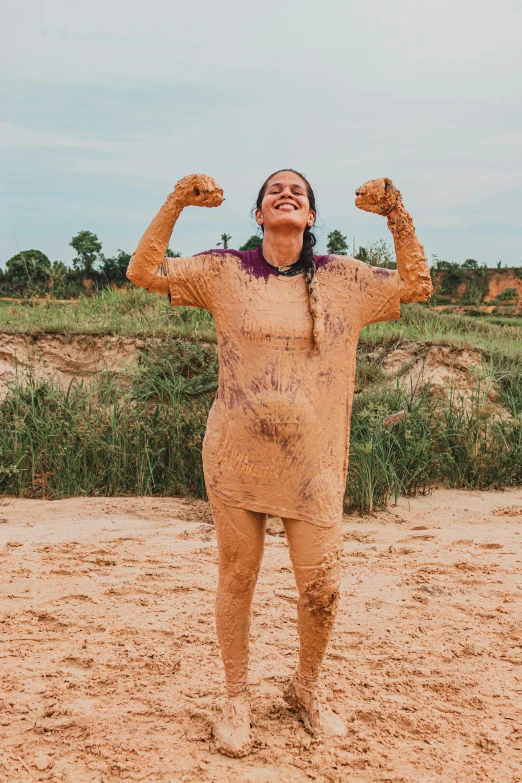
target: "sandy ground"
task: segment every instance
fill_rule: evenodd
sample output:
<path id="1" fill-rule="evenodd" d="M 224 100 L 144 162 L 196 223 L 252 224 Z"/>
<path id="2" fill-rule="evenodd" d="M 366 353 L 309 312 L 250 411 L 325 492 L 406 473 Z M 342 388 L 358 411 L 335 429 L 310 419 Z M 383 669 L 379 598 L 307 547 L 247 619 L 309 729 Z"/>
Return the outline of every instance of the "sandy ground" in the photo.
<path id="1" fill-rule="evenodd" d="M 346 739 L 322 743 L 311 739 L 281 699 L 281 688 L 297 662 L 296 597 L 285 538 L 273 520 L 256 597 L 252 635 L 251 680 L 257 741 L 254 754 L 240 761 L 223 757 L 212 747 L 211 726 L 225 692 L 213 621 L 216 562 L 215 538 L 206 506 L 168 498 L 78 499 L 53 502 L 3 499 L 0 512 L 0 780 L 15 783 L 49 780 L 89 783 L 120 781 L 287 783 L 310 780 L 355 783 L 522 782 L 522 490 L 484 493 L 441 490 L 368 518 L 349 517 L 345 520 L 342 603 L 323 677 L 350 730 Z"/>

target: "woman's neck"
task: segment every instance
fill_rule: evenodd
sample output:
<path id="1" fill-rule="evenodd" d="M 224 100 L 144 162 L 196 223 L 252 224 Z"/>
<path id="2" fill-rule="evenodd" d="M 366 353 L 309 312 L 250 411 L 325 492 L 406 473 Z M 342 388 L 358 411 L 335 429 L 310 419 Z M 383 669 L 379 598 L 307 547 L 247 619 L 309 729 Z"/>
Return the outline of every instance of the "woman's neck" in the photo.
<path id="1" fill-rule="evenodd" d="M 284 235 L 276 234 L 265 234 L 263 240 L 262 249 L 263 255 L 266 261 L 273 266 L 278 267 L 288 266 L 296 262 L 299 258 L 301 254 L 303 245 L 303 233 L 297 234 L 293 233 Z"/>

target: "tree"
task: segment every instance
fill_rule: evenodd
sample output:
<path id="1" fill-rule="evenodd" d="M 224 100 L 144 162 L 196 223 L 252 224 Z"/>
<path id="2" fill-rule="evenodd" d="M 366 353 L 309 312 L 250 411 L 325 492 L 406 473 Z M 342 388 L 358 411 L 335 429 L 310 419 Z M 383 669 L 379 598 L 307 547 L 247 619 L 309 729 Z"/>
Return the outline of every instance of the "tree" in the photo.
<path id="1" fill-rule="evenodd" d="M 244 245 L 239 248 L 242 251 L 254 250 L 258 248 L 262 247 L 262 238 L 257 235 L 252 235 L 246 242 Z"/>
<path id="2" fill-rule="evenodd" d="M 13 287 L 20 288 L 28 288 L 42 286 L 48 283 L 51 273 L 51 263 L 48 257 L 42 252 L 38 250 L 33 249 L 25 251 L 21 251 L 6 262 L 6 279 Z"/>
<path id="3" fill-rule="evenodd" d="M 120 249 L 119 249 L 114 257 L 107 258 L 103 256 L 100 267 L 100 271 L 105 278 L 110 282 L 118 283 L 122 283 L 126 282 L 126 272 L 130 261 L 131 255 Z"/>
<path id="4" fill-rule="evenodd" d="M 77 257 L 73 259 L 73 264 L 75 269 L 88 275 L 92 276 L 94 272 L 94 265 L 101 257 L 101 253 L 102 245 L 96 234 L 89 231 L 80 231 L 69 243 L 77 253 Z"/>
<path id="5" fill-rule="evenodd" d="M 327 235 L 327 251 L 329 254 L 342 255 L 348 255 L 348 250 L 347 237 L 343 235 L 339 230 L 334 230 Z"/>
<path id="6" fill-rule="evenodd" d="M 438 254 L 432 254 L 433 263 L 436 270 L 445 270 L 452 269 L 460 265 L 439 258 Z"/>
<path id="7" fill-rule="evenodd" d="M 71 281 L 74 288 L 75 284 L 71 280 L 71 270 L 62 261 L 53 261 L 50 276 L 49 287 L 50 293 L 53 298 L 70 298 L 71 294 Z M 76 280 L 76 286 L 78 286 L 78 282 Z M 72 273 L 73 277 L 76 273 Z"/>
<path id="8" fill-rule="evenodd" d="M 228 249 L 228 242 L 232 237 L 233 236 L 226 233 L 221 234 L 221 241 L 217 243 L 216 247 L 217 246 L 223 245 L 223 249 Z"/>
<path id="9" fill-rule="evenodd" d="M 182 256 L 181 252 L 177 251 L 173 251 L 170 247 L 168 247 L 165 254 L 165 257 L 170 258 L 175 258 L 182 257 Z"/>
<path id="10" fill-rule="evenodd" d="M 478 269 L 479 265 L 477 260 L 469 258 L 465 260 L 462 265 L 463 268 L 472 269 Z"/>

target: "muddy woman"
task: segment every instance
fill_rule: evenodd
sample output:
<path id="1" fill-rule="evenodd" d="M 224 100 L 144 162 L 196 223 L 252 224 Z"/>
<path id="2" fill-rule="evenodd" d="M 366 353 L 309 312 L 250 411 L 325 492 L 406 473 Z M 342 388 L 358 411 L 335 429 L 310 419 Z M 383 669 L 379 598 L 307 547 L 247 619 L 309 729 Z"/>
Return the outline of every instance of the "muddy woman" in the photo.
<path id="1" fill-rule="evenodd" d="M 181 179 L 145 232 L 129 264 L 127 276 L 137 286 L 169 296 L 170 304 L 208 309 L 216 323 L 219 364 L 218 390 L 208 420 L 203 447 L 204 475 L 217 535 L 219 562 L 216 610 L 217 633 L 225 671 L 227 699 L 214 731 L 217 749 L 233 757 L 249 754 L 253 741 L 248 684 L 249 637 L 253 596 L 263 552 L 267 514 L 283 519 L 298 592 L 299 661 L 283 697 L 298 712 L 308 731 L 315 735 L 342 736 L 346 730 L 341 717 L 325 702 L 318 687 L 319 673 L 338 607 L 342 534 L 341 520 L 346 478 L 357 341 L 362 326 L 400 317 L 400 304 L 427 300 L 432 290 L 426 257 L 398 191 L 388 179 L 371 180 L 356 191 L 356 206 L 386 217 L 396 246 L 397 272 L 375 267 L 345 256 L 314 256 L 316 207 L 314 193 L 305 176 L 286 168 L 271 175 L 260 187 L 254 216 L 263 234 L 262 247 L 254 251 L 212 250 L 187 258 L 164 258 L 174 226 L 186 206 L 217 207 L 223 202 L 223 192 L 211 177 L 196 174 Z"/>

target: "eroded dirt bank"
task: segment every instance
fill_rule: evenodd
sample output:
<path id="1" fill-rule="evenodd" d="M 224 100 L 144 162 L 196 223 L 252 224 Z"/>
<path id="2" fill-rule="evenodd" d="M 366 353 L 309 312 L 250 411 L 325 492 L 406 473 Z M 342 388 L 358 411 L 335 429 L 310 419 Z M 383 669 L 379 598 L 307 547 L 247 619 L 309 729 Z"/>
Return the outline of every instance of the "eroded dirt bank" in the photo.
<path id="1" fill-rule="evenodd" d="M 316 780 L 349 783 L 450 783 L 514 783 L 522 778 L 522 490 L 488 493 L 439 490 L 429 497 L 414 499 L 370 518 L 346 518 L 341 610 L 325 667 L 325 681 L 350 728 L 347 739 L 324 743 L 312 741 L 281 699 L 282 684 L 295 665 L 297 649 L 295 591 L 285 539 L 273 520 L 256 596 L 252 640 L 251 680 L 257 735 L 255 754 L 243 760 L 227 759 L 214 751 L 210 729 L 225 690 L 212 619 L 217 562 L 214 535 L 205 504 L 155 498 L 75 499 L 60 501 L 4 500 L 0 509 L 0 780 L 11 783 L 52 780 L 74 783 L 110 783 L 121 781 L 276 783 Z"/>
<path id="2" fill-rule="evenodd" d="M 156 337 L 136 337 L 77 334 L 45 334 L 25 335 L 0 332 L 0 400 L 17 377 L 21 383 L 29 377 L 38 381 L 51 379 L 65 389 L 73 380 L 91 382 L 103 372 L 122 377 L 136 369 L 140 352 L 149 347 L 160 345 L 164 340 Z M 476 391 L 478 377 L 482 378 L 482 395 L 496 401 L 498 396 L 479 350 L 442 344 L 431 346 L 420 341 L 402 340 L 391 348 L 373 352 L 372 360 L 382 364 L 385 375 L 394 384 L 396 376 L 408 391 L 429 382 L 435 392 L 449 395 L 452 388 L 467 398 Z"/>
<path id="3" fill-rule="evenodd" d="M 152 338 L 145 338 L 118 336 L 104 336 L 77 334 L 43 334 L 31 335 L 0 333 L 0 399 L 4 396 L 8 388 L 17 378 L 22 381 L 29 376 L 39 381 L 52 378 L 65 388 L 74 380 L 91 380 L 101 372 L 107 372 L 113 375 L 120 375 L 127 372 L 136 365 L 139 350 L 155 340 Z"/>

